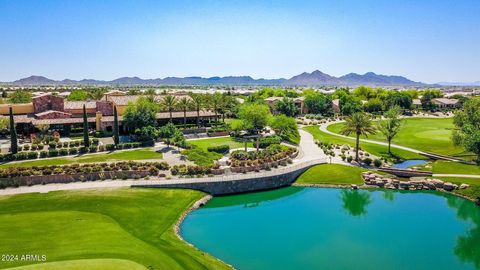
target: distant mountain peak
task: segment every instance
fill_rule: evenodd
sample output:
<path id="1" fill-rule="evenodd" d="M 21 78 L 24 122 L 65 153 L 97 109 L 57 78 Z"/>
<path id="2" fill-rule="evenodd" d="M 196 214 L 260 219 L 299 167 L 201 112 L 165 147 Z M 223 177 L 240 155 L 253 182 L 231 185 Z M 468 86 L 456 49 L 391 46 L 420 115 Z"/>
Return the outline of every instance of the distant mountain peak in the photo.
<path id="1" fill-rule="evenodd" d="M 222 77 L 216 76 L 205 78 L 197 76 L 183 77 L 169 77 L 153 79 L 142 79 L 136 76 L 130 77 L 121 77 L 114 80 L 108 81 L 89 79 L 76 80 L 66 79 L 59 81 L 52 80 L 42 76 L 35 75 L 6 84 L 21 85 L 215 85 L 280 85 L 303 86 L 321 86 L 325 85 L 336 86 L 350 86 L 361 85 L 384 86 L 414 86 L 423 85 L 422 83 L 413 81 L 401 76 L 393 76 L 377 74 L 373 72 L 368 72 L 362 75 L 355 73 L 349 73 L 338 78 L 325 73 L 319 70 L 315 70 L 310 73 L 304 72 L 287 80 L 283 78 L 277 79 L 254 79 L 250 76 L 226 76 Z"/>

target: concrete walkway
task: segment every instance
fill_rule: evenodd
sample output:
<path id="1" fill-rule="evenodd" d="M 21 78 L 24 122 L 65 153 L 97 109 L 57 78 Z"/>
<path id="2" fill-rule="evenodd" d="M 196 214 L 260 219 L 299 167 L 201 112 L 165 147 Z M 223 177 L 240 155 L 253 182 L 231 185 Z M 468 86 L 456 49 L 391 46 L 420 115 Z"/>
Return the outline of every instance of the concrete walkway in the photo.
<path id="1" fill-rule="evenodd" d="M 173 179 L 167 180 L 164 178 L 153 178 L 150 180 L 112 180 L 85 182 L 77 182 L 62 184 L 53 184 L 29 186 L 24 186 L 16 188 L 9 188 L 0 190 L 0 195 L 8 195 L 30 193 L 45 193 L 53 191 L 68 190 L 111 188 L 138 186 L 150 186 L 155 185 L 159 186 L 173 184 L 183 184 L 191 182 L 205 182 L 234 181 L 250 179 L 260 177 L 266 177 L 278 175 L 292 171 L 303 167 L 307 167 L 316 164 L 327 163 L 328 158 L 315 143 L 313 136 L 308 132 L 301 130 L 300 132 L 301 138 L 299 146 L 300 150 L 299 156 L 295 159 L 292 165 L 271 170 L 272 171 L 253 172 L 245 174 L 239 174 L 200 178 L 202 179 L 192 178 Z M 175 153 L 175 149 L 171 148 L 167 149 L 167 147 L 161 143 L 155 144 L 155 149 L 159 148 L 164 154 L 164 160 L 168 161 L 171 165 L 180 162 L 178 153 Z"/>
<path id="2" fill-rule="evenodd" d="M 327 157 L 319 147 L 315 144 L 315 140 L 313 136 L 313 135 L 308 132 L 303 130 L 299 130 L 300 135 L 301 137 L 299 145 L 299 155 L 295 162 L 298 162 L 318 159 L 322 159 L 327 158 Z"/>

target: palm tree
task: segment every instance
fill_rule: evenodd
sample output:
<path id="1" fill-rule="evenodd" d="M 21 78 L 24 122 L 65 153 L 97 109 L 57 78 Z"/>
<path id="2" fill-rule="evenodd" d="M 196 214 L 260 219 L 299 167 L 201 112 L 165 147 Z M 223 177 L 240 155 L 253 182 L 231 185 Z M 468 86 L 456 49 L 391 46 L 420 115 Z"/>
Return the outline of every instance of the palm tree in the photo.
<path id="1" fill-rule="evenodd" d="M 187 120 L 186 114 L 188 110 L 192 107 L 192 103 L 189 98 L 185 97 L 181 97 L 177 103 L 178 108 L 183 111 L 184 115 L 184 119 L 183 124 L 184 124 L 184 128 L 186 128 L 186 118 Z"/>
<path id="2" fill-rule="evenodd" d="M 200 94 L 191 93 L 190 96 L 194 107 L 197 113 L 197 126 L 200 127 L 200 110 L 203 108 L 204 104 L 204 97 Z"/>
<path id="3" fill-rule="evenodd" d="M 218 110 L 220 109 L 222 101 L 222 94 L 215 92 L 211 97 L 210 102 L 211 106 L 210 104 L 211 109 L 214 111 L 215 116 L 215 120 L 218 121 Z"/>
<path id="4" fill-rule="evenodd" d="M 385 120 L 380 121 L 378 124 L 378 128 L 380 132 L 384 135 L 388 143 L 388 152 L 391 156 L 392 155 L 391 150 L 391 142 L 400 130 L 402 125 L 402 120 L 400 117 L 400 107 L 396 106 L 390 109 L 384 113 L 384 116 Z"/>
<path id="5" fill-rule="evenodd" d="M 367 136 L 371 134 L 375 134 L 376 129 L 368 115 L 362 112 L 356 112 L 347 118 L 345 124 L 340 132 L 343 136 L 344 135 L 348 136 L 353 133 L 356 135 L 356 155 L 355 159 L 358 163 L 359 140 L 361 135 Z"/>
<path id="6" fill-rule="evenodd" d="M 172 112 L 174 109 L 176 105 L 176 97 L 171 95 L 168 95 L 164 97 L 163 101 L 163 105 L 168 109 L 170 117 L 170 120 L 168 121 L 172 122 Z"/>

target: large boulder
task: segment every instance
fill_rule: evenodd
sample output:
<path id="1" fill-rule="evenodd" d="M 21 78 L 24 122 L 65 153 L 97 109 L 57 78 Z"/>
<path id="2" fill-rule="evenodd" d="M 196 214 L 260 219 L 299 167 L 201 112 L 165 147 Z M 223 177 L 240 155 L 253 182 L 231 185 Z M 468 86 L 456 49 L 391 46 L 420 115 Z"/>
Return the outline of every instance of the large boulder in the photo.
<path id="1" fill-rule="evenodd" d="M 457 188 L 458 186 L 455 184 L 449 182 L 445 182 L 443 186 L 443 190 L 444 189 L 448 191 L 451 191 Z"/>

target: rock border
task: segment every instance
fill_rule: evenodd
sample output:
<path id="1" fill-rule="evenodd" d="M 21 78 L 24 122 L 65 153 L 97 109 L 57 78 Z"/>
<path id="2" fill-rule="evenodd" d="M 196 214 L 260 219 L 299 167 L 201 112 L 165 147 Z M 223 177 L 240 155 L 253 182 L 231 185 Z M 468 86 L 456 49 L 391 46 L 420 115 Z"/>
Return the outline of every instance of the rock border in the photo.
<path id="1" fill-rule="evenodd" d="M 208 255 L 229 267 L 232 269 L 237 269 L 232 266 L 234 265 L 229 264 L 215 256 L 207 252 L 200 249 L 191 243 L 187 241 L 181 236 L 180 231 L 180 227 L 183 222 L 188 215 L 189 214 L 194 211 L 198 209 L 204 205 L 214 197 L 211 195 L 206 195 L 201 198 L 195 202 L 187 209 L 181 214 L 179 218 L 176 222 L 173 227 L 174 233 L 177 237 L 179 239 L 191 247 L 203 254 L 207 254 Z"/>

